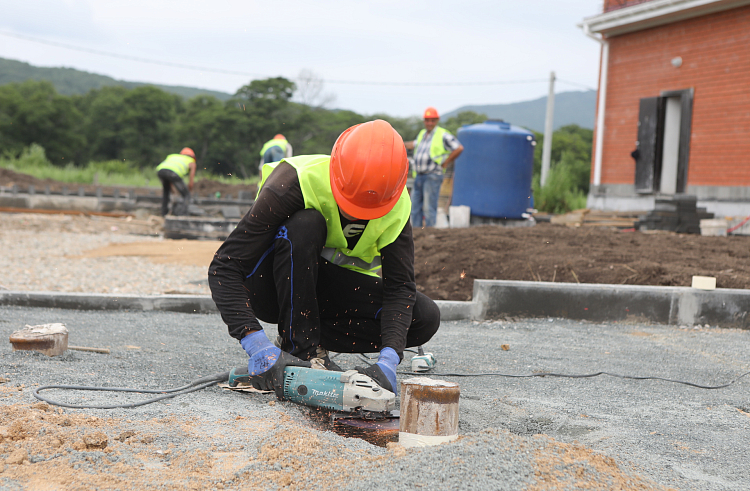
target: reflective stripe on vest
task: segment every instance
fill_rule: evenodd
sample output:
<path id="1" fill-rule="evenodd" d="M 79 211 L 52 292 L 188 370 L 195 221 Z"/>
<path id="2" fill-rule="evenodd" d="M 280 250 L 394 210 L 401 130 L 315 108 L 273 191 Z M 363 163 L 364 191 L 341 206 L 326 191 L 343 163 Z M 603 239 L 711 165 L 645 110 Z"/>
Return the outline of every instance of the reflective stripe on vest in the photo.
<path id="1" fill-rule="evenodd" d="M 288 141 L 284 139 L 285 140 L 279 139 L 274 139 L 265 143 L 260 152 L 260 156 L 262 157 L 268 149 L 275 146 L 279 146 L 283 152 L 286 152 Z"/>
<path id="2" fill-rule="evenodd" d="M 368 272 L 375 272 L 381 268 L 381 260 L 380 256 L 376 256 L 370 264 L 359 258 L 352 256 L 348 256 L 334 248 L 326 248 L 321 251 L 321 257 L 338 266 L 352 266 Z"/>
<path id="3" fill-rule="evenodd" d="M 330 157 L 326 155 L 311 155 L 282 159 L 296 169 L 305 204 L 305 209 L 315 209 L 321 213 L 326 221 L 327 229 L 325 248 L 322 254 L 324 258 L 342 267 L 377 277 L 377 272 L 380 268 L 380 250 L 396 240 L 409 218 L 411 207 L 408 191 L 404 188 L 399 199 L 393 209 L 383 217 L 369 221 L 354 249 L 348 249 L 347 241 L 342 229 L 338 206 L 332 194 L 330 180 Z M 280 162 L 263 165 L 261 180 L 259 192 L 268 177 Z"/>
<path id="4" fill-rule="evenodd" d="M 430 159 L 437 164 L 440 165 L 451 152 L 450 150 L 445 148 L 443 140 L 443 135 L 448 131 L 441 127 L 436 126 L 433 131 L 430 149 Z M 416 139 L 415 150 L 419 146 L 426 133 L 426 129 L 422 129 L 419 133 Z"/>
<path id="5" fill-rule="evenodd" d="M 170 154 L 164 161 L 157 166 L 156 170 L 158 171 L 164 169 L 170 170 L 176 173 L 179 177 L 184 178 L 189 172 L 189 165 L 196 160 L 190 156 L 179 154 Z"/>

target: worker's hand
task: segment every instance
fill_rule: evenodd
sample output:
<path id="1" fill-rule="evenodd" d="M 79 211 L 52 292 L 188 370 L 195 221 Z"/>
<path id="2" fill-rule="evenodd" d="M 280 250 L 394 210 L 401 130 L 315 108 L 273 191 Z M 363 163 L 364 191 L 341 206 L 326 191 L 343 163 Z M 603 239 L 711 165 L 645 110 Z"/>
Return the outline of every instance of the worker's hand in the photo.
<path id="1" fill-rule="evenodd" d="M 400 357 L 393 348 L 387 347 L 381 350 L 377 363 L 366 368 L 356 367 L 357 371 L 371 377 L 382 387 L 398 395 L 398 386 L 396 378 L 396 368 L 400 362 Z"/>
<path id="2" fill-rule="evenodd" d="M 274 390 L 278 399 L 283 399 L 283 392 L 284 370 L 287 366 L 311 367 L 310 362 L 304 361 L 288 353 L 282 351 L 271 343 L 263 331 L 256 331 L 247 335 L 241 340 L 241 344 L 250 357 L 248 364 L 249 383 L 255 388 L 261 390 Z"/>

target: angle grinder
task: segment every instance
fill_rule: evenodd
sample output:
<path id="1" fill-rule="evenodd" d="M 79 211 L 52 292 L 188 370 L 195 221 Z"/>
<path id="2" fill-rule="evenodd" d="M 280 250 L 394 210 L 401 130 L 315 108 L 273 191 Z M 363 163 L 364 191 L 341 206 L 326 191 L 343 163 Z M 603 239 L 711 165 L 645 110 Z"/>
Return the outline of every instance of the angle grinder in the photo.
<path id="1" fill-rule="evenodd" d="M 352 420 L 351 425 L 381 427 L 392 426 L 384 423 L 393 419 L 397 425 L 399 412 L 395 410 L 396 397 L 394 393 L 383 388 L 370 377 L 355 370 L 341 372 L 301 367 L 289 366 L 285 368 L 283 399 L 306 406 L 332 411 L 331 421 Z M 250 381 L 246 365 L 233 369 L 229 372 L 228 385 L 233 388 Z"/>

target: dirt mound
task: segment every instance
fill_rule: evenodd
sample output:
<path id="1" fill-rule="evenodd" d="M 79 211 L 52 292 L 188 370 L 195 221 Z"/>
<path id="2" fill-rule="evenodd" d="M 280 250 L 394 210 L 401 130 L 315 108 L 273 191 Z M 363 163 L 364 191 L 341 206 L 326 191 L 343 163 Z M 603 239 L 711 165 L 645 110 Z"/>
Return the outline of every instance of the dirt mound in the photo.
<path id="1" fill-rule="evenodd" d="M 465 229 L 421 229 L 415 231 L 416 280 L 419 290 L 434 299 L 457 300 L 471 300 L 474 279 L 490 279 L 644 285 L 690 286 L 693 275 L 716 276 L 718 288 L 750 289 L 750 236 L 708 237 L 689 234 L 625 232 L 610 228 L 586 227 L 575 228 L 542 223 L 529 228 L 508 228 L 493 226 L 482 226 Z"/>

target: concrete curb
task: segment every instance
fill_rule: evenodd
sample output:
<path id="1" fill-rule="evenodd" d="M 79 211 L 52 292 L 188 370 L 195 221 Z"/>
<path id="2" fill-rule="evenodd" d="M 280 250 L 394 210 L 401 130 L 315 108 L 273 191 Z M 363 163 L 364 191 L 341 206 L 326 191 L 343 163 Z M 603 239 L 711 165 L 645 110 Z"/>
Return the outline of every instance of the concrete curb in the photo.
<path id="1" fill-rule="evenodd" d="M 77 310 L 122 310 L 145 311 L 169 311 L 187 313 L 214 313 L 218 311 L 211 297 L 207 295 L 143 295 L 80 293 L 13 291 L 0 291 L 0 305 L 7 306 L 37 307 L 46 308 L 57 308 Z M 436 301 L 440 309 L 442 320 L 460 320 L 472 318 L 472 313 L 475 309 L 473 302 L 448 301 Z"/>
<path id="2" fill-rule="evenodd" d="M 122 310 L 145 311 L 169 311 L 187 313 L 210 313 L 217 312 L 216 306 L 210 296 L 204 295 L 148 295 L 142 296 L 136 295 L 114 294 L 79 293 L 43 292 L 9 291 L 0 291 L 0 305 L 13 306 L 53 308 L 80 310 Z"/>
<path id="3" fill-rule="evenodd" d="M 581 284 L 493 280 L 475 280 L 473 297 L 475 304 L 472 318 L 478 320 L 506 316 L 531 317 L 557 317 L 598 322 L 631 320 L 688 326 L 709 324 L 715 326 L 749 329 L 750 325 L 748 314 L 750 310 L 750 290 L 728 289 L 718 289 L 710 291 L 699 290 L 688 287 L 673 287 L 597 284 Z"/>
<path id="4" fill-rule="evenodd" d="M 708 324 L 714 326 L 750 329 L 750 290 L 720 289 L 706 291 L 685 287 L 673 287 L 509 281 L 501 280 L 475 280 L 473 302 L 449 301 L 436 301 L 441 313 L 442 320 L 482 320 L 503 317 L 552 317 L 599 322 L 629 320 L 688 326 Z M 9 291 L 0 291 L 0 305 L 85 310 L 173 311 L 187 313 L 214 313 L 218 311 L 209 295 L 150 295 L 146 296 L 107 294 Z"/>

